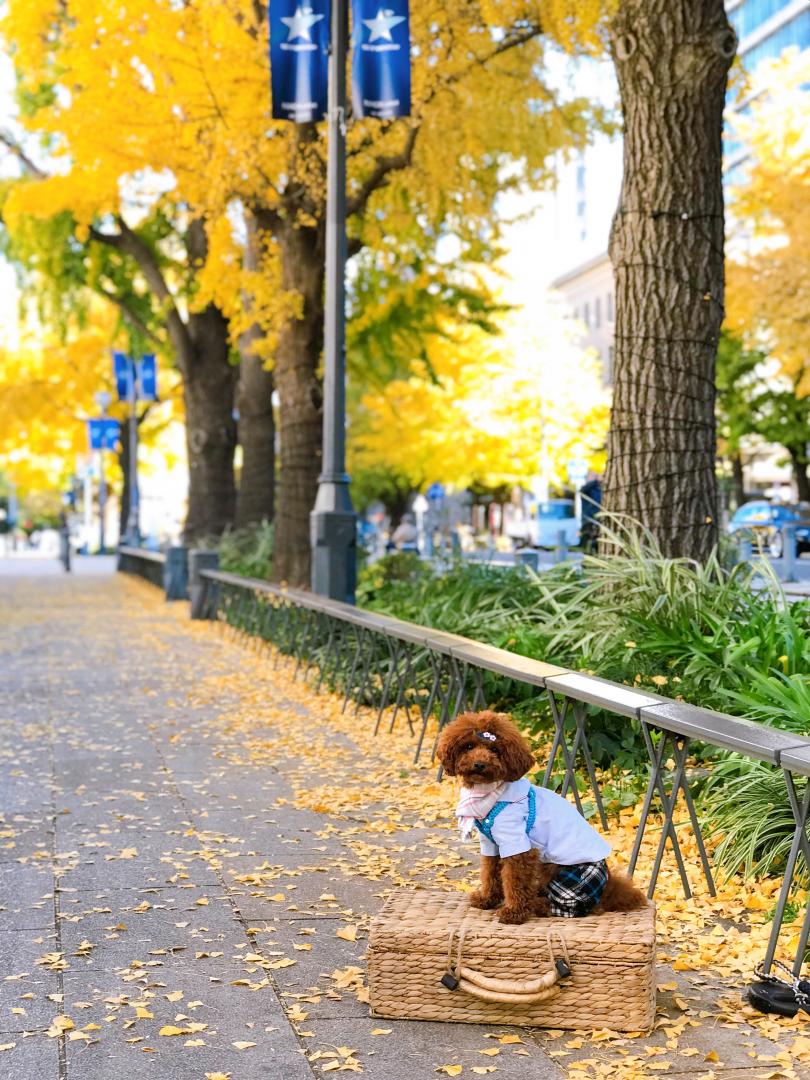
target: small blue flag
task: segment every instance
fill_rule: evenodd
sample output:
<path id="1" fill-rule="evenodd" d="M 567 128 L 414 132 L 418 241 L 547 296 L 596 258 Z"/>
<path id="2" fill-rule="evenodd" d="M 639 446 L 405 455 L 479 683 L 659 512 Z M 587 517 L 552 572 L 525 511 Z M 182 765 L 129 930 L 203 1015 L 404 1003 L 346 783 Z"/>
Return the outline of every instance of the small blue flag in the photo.
<path id="1" fill-rule="evenodd" d="M 144 354 L 138 364 L 138 396 L 140 400 L 157 401 L 157 379 L 156 358 L 154 354 Z"/>
<path id="2" fill-rule="evenodd" d="M 352 103 L 354 116 L 389 119 L 410 115 L 410 46 L 408 0 L 352 0 L 353 28 Z"/>
<path id="3" fill-rule="evenodd" d="M 114 450 L 120 437 L 120 425 L 117 420 L 105 417 L 87 420 L 90 450 Z"/>
<path id="4" fill-rule="evenodd" d="M 129 398 L 129 392 L 130 378 L 134 378 L 133 361 L 125 352 L 113 351 L 114 372 L 114 376 L 116 384 L 116 390 L 120 401 L 127 401 Z"/>
<path id="5" fill-rule="evenodd" d="M 330 0 L 270 0 L 270 48 L 273 118 L 302 123 L 320 120 L 327 112 L 328 80 L 328 56 L 330 36 Z"/>

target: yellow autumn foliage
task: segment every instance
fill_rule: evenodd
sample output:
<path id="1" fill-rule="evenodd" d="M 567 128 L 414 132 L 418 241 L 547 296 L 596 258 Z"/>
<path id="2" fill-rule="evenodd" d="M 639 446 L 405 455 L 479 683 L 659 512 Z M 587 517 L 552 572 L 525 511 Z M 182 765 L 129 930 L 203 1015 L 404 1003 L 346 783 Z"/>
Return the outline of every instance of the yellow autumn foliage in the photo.
<path id="1" fill-rule="evenodd" d="M 125 0 L 9 0 L 1 29 L 15 62 L 21 91 L 37 104 L 21 121 L 46 143 L 47 178 L 28 177 L 10 196 L 4 215 L 13 232 L 24 215 L 47 217 L 66 210 L 74 215 L 84 236 L 93 222 L 122 212 L 133 226 L 161 201 L 205 218 L 210 239 L 207 259 L 190 302 L 194 307 L 215 300 L 230 321 L 233 341 L 255 320 L 268 335 L 263 352 L 270 357 L 277 325 L 296 313 L 296 292 L 283 285 L 277 244 L 265 242 L 257 271 L 243 269 L 240 220 L 245 208 L 259 209 L 263 234 L 273 236 L 273 218 L 306 226 L 322 218 L 325 195 L 324 125 L 297 126 L 271 120 L 266 5 L 252 0 Z M 601 47 L 599 32 L 615 0 L 477 0 L 464 6 L 421 0 L 411 11 L 413 117 L 399 122 L 352 121 L 348 135 L 348 197 L 358 205 L 351 231 L 365 243 L 381 247 L 402 221 L 412 221 L 414 206 L 402 194 L 415 192 L 426 223 L 449 219 L 465 229 L 489 216 L 498 187 L 520 179 L 489 168 L 492 159 L 520 160 L 522 176 L 539 185 L 550 179 L 548 159 L 556 149 L 583 143 L 590 114 L 585 102 L 564 103 L 545 80 L 545 54 L 554 47 L 594 53 Z M 404 154 L 409 163 L 375 188 L 371 206 L 362 197 L 381 164 Z"/>
<path id="2" fill-rule="evenodd" d="M 351 457 L 354 472 L 365 468 L 388 469 L 418 489 L 435 480 L 459 489 L 476 483 L 488 487 L 510 484 L 528 486 L 539 476 L 554 484 L 564 484 L 568 460 L 585 456 L 595 468 L 602 468 L 609 415 L 608 396 L 600 381 L 598 361 L 581 353 L 559 333 L 544 341 L 528 340 L 515 333 L 493 338 L 480 331 L 454 329 L 445 336 L 436 336 L 427 343 L 426 358 L 412 361 L 410 377 L 391 381 L 383 389 L 365 394 L 352 429 Z"/>
<path id="3" fill-rule="evenodd" d="M 735 121 L 744 139 L 751 145 L 752 158 L 747 164 L 748 183 L 732 192 L 732 213 L 736 226 L 727 273 L 727 314 L 729 329 L 750 346 L 766 349 L 780 364 L 782 372 L 797 384 L 800 395 L 810 394 L 810 322 L 807 315 L 810 292 L 810 91 L 810 53 L 790 52 L 768 67 L 757 88 L 759 95 L 752 103 L 749 114 Z"/>
<path id="4" fill-rule="evenodd" d="M 15 483 L 21 494 L 47 493 L 61 487 L 76 470 L 77 460 L 89 452 L 86 420 L 99 414 L 94 394 L 102 390 L 112 394 L 109 415 L 123 421 L 127 406 L 117 401 L 113 382 L 111 350 L 114 346 L 117 324 L 114 310 L 98 303 L 91 308 L 86 324 L 69 332 L 64 340 L 52 333 L 34 329 L 27 332 L 18 347 L 0 351 L 0 471 Z M 161 371 L 160 391 L 163 402 L 140 427 L 140 437 L 145 445 L 154 445 L 168 421 L 182 414 L 176 373 Z M 115 462 L 115 455 L 108 454 L 109 462 Z"/>

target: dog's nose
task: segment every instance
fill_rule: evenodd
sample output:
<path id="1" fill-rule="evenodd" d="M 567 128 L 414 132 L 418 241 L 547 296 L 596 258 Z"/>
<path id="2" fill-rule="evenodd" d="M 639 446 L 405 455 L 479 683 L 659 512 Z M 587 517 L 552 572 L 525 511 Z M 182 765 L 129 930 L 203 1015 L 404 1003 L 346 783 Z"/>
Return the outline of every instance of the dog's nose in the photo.
<path id="1" fill-rule="evenodd" d="M 485 767 L 484 763 L 476 762 L 473 766 L 473 770 L 477 772 L 483 771 Z"/>

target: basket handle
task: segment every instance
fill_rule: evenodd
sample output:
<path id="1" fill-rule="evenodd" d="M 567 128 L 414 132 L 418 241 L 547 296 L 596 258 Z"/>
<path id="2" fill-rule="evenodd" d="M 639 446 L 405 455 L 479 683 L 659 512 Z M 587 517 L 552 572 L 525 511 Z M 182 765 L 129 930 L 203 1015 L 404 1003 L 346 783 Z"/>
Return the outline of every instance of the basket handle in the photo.
<path id="1" fill-rule="evenodd" d="M 463 971 L 457 987 L 470 995 L 485 1001 L 517 1005 L 525 1005 L 546 1002 L 557 996 L 561 990 L 560 986 L 556 983 L 539 991 L 526 993 L 499 991 L 484 988 L 464 977 L 467 971 Z M 512 983 L 511 986 L 520 986 L 520 983 Z"/>
<path id="2" fill-rule="evenodd" d="M 553 968 L 540 977 L 524 980 L 501 979 L 492 977 L 466 967 L 462 967 L 459 972 L 459 977 L 481 988 L 498 993 L 517 994 L 526 995 L 538 993 L 555 985 L 558 978 L 557 970 Z"/>

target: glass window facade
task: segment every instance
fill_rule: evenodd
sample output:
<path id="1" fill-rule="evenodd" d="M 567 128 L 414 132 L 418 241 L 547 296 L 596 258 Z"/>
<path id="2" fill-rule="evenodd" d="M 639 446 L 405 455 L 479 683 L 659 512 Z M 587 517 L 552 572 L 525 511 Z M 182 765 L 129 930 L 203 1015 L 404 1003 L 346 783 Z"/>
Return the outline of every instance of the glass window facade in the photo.
<path id="1" fill-rule="evenodd" d="M 747 72 L 753 72 L 759 64 L 766 60 L 776 58 L 786 49 L 793 46 L 803 49 L 810 47 L 810 9 L 799 14 L 789 22 L 742 55 L 742 63 Z"/>
<path id="2" fill-rule="evenodd" d="M 774 15 L 786 6 L 786 0 L 746 0 L 729 14 L 728 17 L 738 36 L 741 41 Z"/>

